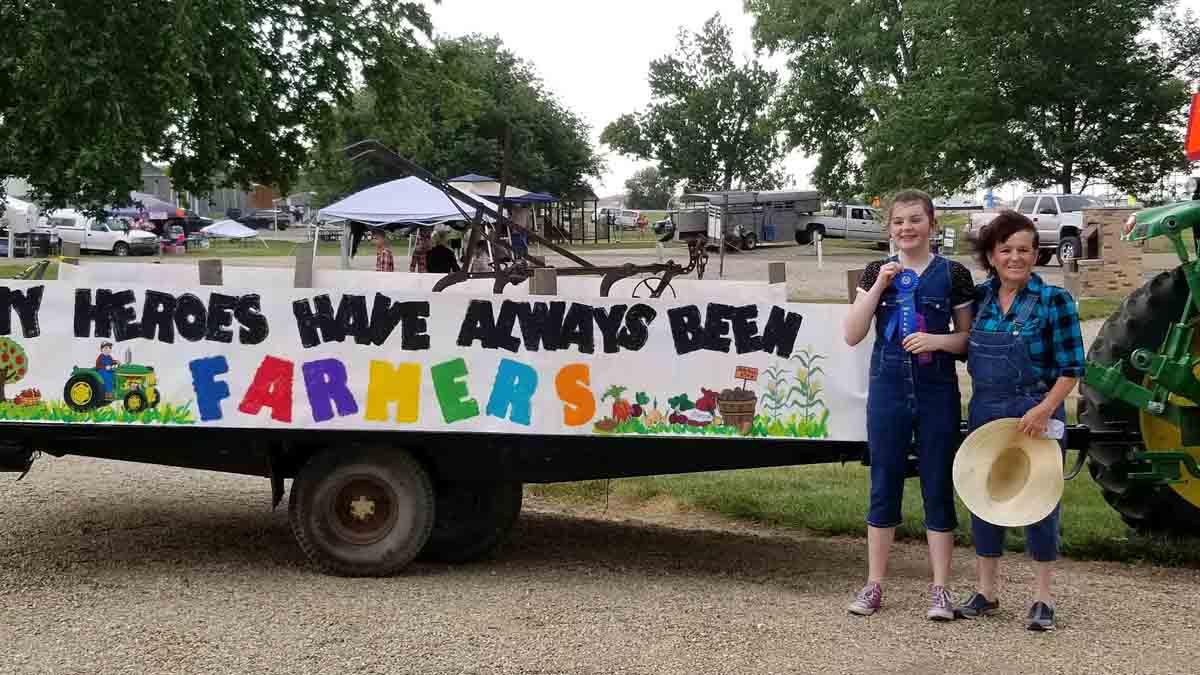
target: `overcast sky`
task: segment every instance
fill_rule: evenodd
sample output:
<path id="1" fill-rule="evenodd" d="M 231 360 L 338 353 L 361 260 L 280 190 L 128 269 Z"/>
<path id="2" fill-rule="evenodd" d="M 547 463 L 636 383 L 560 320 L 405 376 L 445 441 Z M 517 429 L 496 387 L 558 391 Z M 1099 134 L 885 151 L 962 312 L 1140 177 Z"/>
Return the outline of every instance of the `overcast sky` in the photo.
<path id="1" fill-rule="evenodd" d="M 751 32 L 753 19 L 744 13 L 742 0 L 609 0 L 600 4 L 573 0 L 443 0 L 437 6 L 427 0 L 437 35 L 451 37 L 471 33 L 496 34 L 516 55 L 533 64 L 550 90 L 556 93 L 562 103 L 590 124 L 595 143 L 604 126 L 622 114 L 635 112 L 651 99 L 647 79 L 649 62 L 674 50 L 676 31 L 682 26 L 695 32 L 717 11 L 733 29 L 735 51 L 746 58 L 752 56 Z M 608 171 L 595 187 L 598 195 L 605 196 L 622 191 L 624 181 L 638 168 L 651 164 L 618 155 L 605 146 L 598 146 L 607 158 Z M 811 188 L 809 175 L 815 162 L 796 151 L 784 163 L 796 188 Z M 1182 5 L 1200 12 L 1200 0 L 1183 0 Z M 782 69 L 783 58 L 772 58 L 768 65 Z"/>

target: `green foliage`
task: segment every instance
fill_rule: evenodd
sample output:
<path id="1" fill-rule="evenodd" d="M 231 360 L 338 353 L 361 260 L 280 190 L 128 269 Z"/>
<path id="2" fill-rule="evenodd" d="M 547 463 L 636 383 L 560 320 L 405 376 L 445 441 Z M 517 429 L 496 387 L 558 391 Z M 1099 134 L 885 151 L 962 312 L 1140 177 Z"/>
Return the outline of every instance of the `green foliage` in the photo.
<path id="1" fill-rule="evenodd" d="M 639 170 L 629 179 L 625 181 L 625 203 L 628 208 L 640 210 L 666 206 L 674 195 L 675 182 L 662 175 L 657 167 L 650 166 Z"/>
<path id="2" fill-rule="evenodd" d="M 619 423 L 606 433 L 597 429 L 597 433 L 647 435 L 662 434 L 685 434 L 719 436 L 782 437 L 809 438 L 824 438 L 828 436 L 828 411 L 819 419 L 804 419 L 795 415 L 782 419 L 760 415 L 756 416 L 748 432 L 744 433 L 736 427 L 723 425 L 710 424 L 699 426 L 684 424 L 669 424 L 665 423 L 647 426 L 642 417 L 632 417 Z"/>
<path id="3" fill-rule="evenodd" d="M 82 412 L 74 411 L 63 402 L 41 402 L 31 405 L 20 406 L 3 401 L 0 405 L 0 420 L 11 421 L 37 421 L 63 423 L 109 423 L 174 424 L 189 425 L 195 423 L 190 401 L 182 406 L 164 402 L 155 407 L 136 413 L 130 412 L 115 406 L 105 406 Z"/>
<path id="4" fill-rule="evenodd" d="M 779 125 L 772 113 L 777 101 L 778 77 L 754 61 L 740 65 L 735 62 L 729 29 L 717 14 L 708 20 L 698 34 L 679 31 L 677 52 L 651 63 L 648 79 L 653 98 L 645 113 L 625 114 L 605 127 L 600 140 L 623 154 L 659 162 L 661 177 L 673 182 L 686 180 L 686 191 L 731 189 L 736 182 L 748 189 L 768 189 L 778 187 L 786 180 L 778 166 L 786 151 L 779 139 Z"/>
<path id="5" fill-rule="evenodd" d="M 351 168 L 341 149 L 362 139 L 375 138 L 436 174 L 449 178 L 471 172 L 501 177 L 505 131 L 511 131 L 510 184 L 567 197 L 586 189 L 585 176 L 599 176 L 602 166 L 590 143 L 590 130 L 580 117 L 565 108 L 545 87 L 532 66 L 516 57 L 498 38 L 470 37 L 437 40 L 431 50 L 409 53 L 398 66 L 404 77 L 375 83 L 356 92 L 353 99 L 338 107 L 332 123 L 324 131 L 311 155 L 306 187 L 317 192 L 319 201 L 327 202 L 349 191 L 393 177 L 386 169 L 369 164 Z"/>
<path id="6" fill-rule="evenodd" d="M 694 402 L 690 400 L 686 393 L 683 393 L 669 399 L 668 398 L 667 404 L 672 409 L 680 412 L 684 412 L 693 409 L 695 406 Z"/>
<path id="7" fill-rule="evenodd" d="M 747 521 L 819 535 L 865 537 L 866 531 L 865 515 L 869 496 L 869 470 L 856 461 L 848 463 L 631 478 L 609 481 L 589 481 L 528 486 L 527 491 L 544 497 L 579 502 L 602 500 L 610 488 L 613 495 L 639 501 L 671 499 L 685 507 L 697 508 Z M 1062 522 L 1062 553 L 1070 558 L 1112 560 L 1195 567 L 1200 559 L 1200 540 L 1140 535 L 1127 528 L 1085 473 L 1080 478 L 1067 482 L 1063 499 Z M 901 525 L 897 529 L 897 539 L 924 543 L 925 539 L 920 489 L 904 490 Z M 965 547 L 971 544 L 969 512 L 959 503 L 956 545 Z M 1005 547 L 1013 552 L 1024 550 L 1022 528 L 1010 528 Z"/>
<path id="8" fill-rule="evenodd" d="M 0 401 L 4 398 L 4 385 L 16 383 L 23 379 L 28 371 L 29 363 L 27 355 L 23 347 L 16 341 L 8 337 L 0 337 Z"/>
<path id="9" fill-rule="evenodd" d="M 791 142 L 820 157 L 813 182 L 832 197 L 846 198 L 861 192 L 880 195 L 914 184 L 941 194 L 954 192 L 981 179 L 989 185 L 1019 179 L 1039 188 L 1054 185 L 1068 193 L 1100 180 L 1132 193 L 1144 190 L 1168 172 L 1184 166 L 1181 129 L 1188 87 L 1175 76 L 1193 72 L 1200 41 L 1183 37 L 1198 32 L 1190 17 L 1168 21 L 1169 47 L 1163 51 L 1140 35 L 1173 0 L 1115 0 L 1099 3 L 1057 0 L 1034 3 L 998 3 L 981 0 L 864 0 L 850 4 L 840 0 L 748 0 L 746 8 L 756 16 L 755 36 L 759 45 L 788 53 L 791 77 L 786 84 L 781 111 Z"/>
<path id="10" fill-rule="evenodd" d="M 288 189 L 306 156 L 311 135 L 321 126 L 333 102 L 347 99 L 357 79 L 370 83 L 399 81 L 404 60 L 418 47 L 414 35 L 432 31 L 422 3 L 400 0 L 205 0 L 87 1 L 23 0 L 0 2 L 0 23 L 7 37 L 0 44 L 0 176 L 28 177 L 34 201 L 47 208 L 72 204 L 95 209 L 129 202 L 129 191 L 140 188 L 143 160 L 167 162 L 175 190 L 207 194 L 216 183 L 245 186 L 252 182 Z"/>

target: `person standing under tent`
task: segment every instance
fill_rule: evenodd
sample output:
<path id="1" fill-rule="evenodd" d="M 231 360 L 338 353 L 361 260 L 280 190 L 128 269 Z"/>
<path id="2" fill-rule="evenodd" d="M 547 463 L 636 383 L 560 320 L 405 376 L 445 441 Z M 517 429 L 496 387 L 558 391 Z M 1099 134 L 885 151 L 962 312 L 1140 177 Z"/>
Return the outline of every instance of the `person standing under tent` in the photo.
<path id="1" fill-rule="evenodd" d="M 428 253 L 432 247 L 431 238 L 431 228 L 418 227 L 416 231 L 416 241 L 410 256 L 410 261 L 409 272 L 423 273 L 428 271 Z"/>
<path id="2" fill-rule="evenodd" d="M 458 272 L 460 268 L 454 253 L 447 245 L 448 233 L 444 231 L 438 231 L 433 234 L 433 244 L 427 256 L 427 271 L 433 273 L 447 273 Z"/>
<path id="3" fill-rule="evenodd" d="M 376 248 L 376 272 L 394 272 L 394 259 L 393 254 L 388 243 L 386 232 L 382 229 L 373 231 L 372 235 Z"/>

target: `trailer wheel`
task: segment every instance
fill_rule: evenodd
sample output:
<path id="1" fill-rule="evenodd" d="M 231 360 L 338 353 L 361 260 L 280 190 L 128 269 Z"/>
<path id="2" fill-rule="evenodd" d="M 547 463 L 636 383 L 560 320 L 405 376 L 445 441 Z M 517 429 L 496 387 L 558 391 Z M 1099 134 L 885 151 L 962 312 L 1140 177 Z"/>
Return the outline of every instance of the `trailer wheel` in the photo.
<path id="1" fill-rule="evenodd" d="M 756 234 L 750 233 L 743 237 L 741 248 L 747 252 L 756 248 L 758 242 Z"/>
<path id="2" fill-rule="evenodd" d="M 421 554 L 421 558 L 452 563 L 472 561 L 485 557 L 505 540 L 518 519 L 523 500 L 523 485 L 519 482 L 475 482 L 461 481 L 441 483 L 437 485 L 436 517 L 432 533 Z"/>
<path id="3" fill-rule="evenodd" d="M 1099 484 L 1106 500 L 1130 526 L 1147 531 L 1174 531 L 1194 535 L 1200 528 L 1200 480 L 1184 474 L 1185 481 L 1174 485 L 1150 485 L 1129 480 L 1128 473 L 1133 468 L 1128 455 L 1139 447 L 1119 444 L 1097 444 L 1088 449 L 1089 470 L 1095 482 Z M 1088 360 L 1107 365 L 1128 359 L 1135 349 L 1160 347 L 1172 322 L 1177 321 L 1188 298 L 1188 288 L 1182 270 L 1177 269 L 1162 273 L 1130 295 L 1118 310 L 1107 320 L 1089 350 Z M 1131 406 L 1109 399 L 1086 385 L 1081 385 L 1080 421 L 1093 429 L 1140 430 L 1145 450 L 1172 450 L 1180 442 L 1178 432 L 1155 417 L 1141 414 Z M 1143 374 L 1126 364 L 1125 376 L 1140 379 Z M 1199 337 L 1193 340 L 1192 354 L 1200 352 Z M 1188 448 L 1192 455 L 1200 458 L 1200 448 Z"/>
<path id="4" fill-rule="evenodd" d="M 1054 249 L 1041 249 L 1038 253 L 1036 264 L 1038 266 L 1047 266 L 1055 256 L 1056 252 Z"/>
<path id="5" fill-rule="evenodd" d="M 300 471 L 293 484 L 289 504 L 289 520 L 298 544 L 313 563 L 329 572 L 346 576 L 386 576 L 400 571 L 411 562 L 426 544 L 433 526 L 435 515 L 433 483 L 428 473 L 409 453 L 402 450 L 366 449 L 328 449 L 311 458 Z"/>

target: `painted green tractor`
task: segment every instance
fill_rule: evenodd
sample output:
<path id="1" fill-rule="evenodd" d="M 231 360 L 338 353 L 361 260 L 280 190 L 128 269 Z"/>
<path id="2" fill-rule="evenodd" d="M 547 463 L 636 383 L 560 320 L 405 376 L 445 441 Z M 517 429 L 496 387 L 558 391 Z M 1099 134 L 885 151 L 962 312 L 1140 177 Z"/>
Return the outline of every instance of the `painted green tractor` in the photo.
<path id="1" fill-rule="evenodd" d="M 132 413 L 138 413 L 156 406 L 160 399 L 153 367 L 131 363 L 131 355 L 127 352 L 125 363 L 118 365 L 113 371 L 112 392 L 106 390 L 104 379 L 98 369 L 73 367 L 72 372 L 64 387 L 64 400 L 69 407 L 78 412 L 85 412 L 111 403 L 116 400 L 122 401 L 125 410 Z"/>
<path id="2" fill-rule="evenodd" d="M 1182 263 L 1174 269 L 1162 273 L 1127 298 L 1118 311 L 1107 320 L 1090 348 L 1079 411 L 1079 421 L 1097 433 L 1088 450 L 1089 470 L 1107 500 L 1130 525 L 1145 531 L 1200 532 L 1200 363 L 1200 187 L 1193 178 L 1192 200 L 1136 212 L 1124 223 L 1123 240 L 1139 241 L 1167 237 Z"/>

